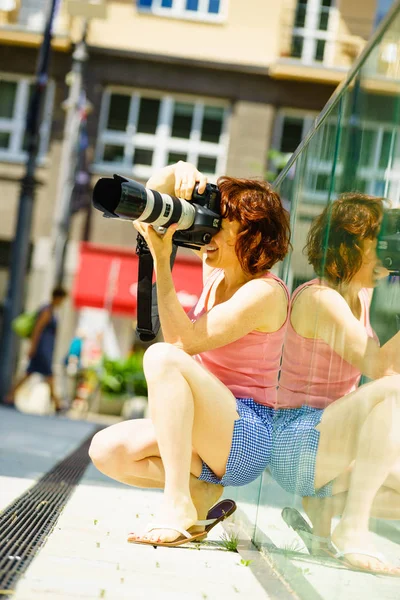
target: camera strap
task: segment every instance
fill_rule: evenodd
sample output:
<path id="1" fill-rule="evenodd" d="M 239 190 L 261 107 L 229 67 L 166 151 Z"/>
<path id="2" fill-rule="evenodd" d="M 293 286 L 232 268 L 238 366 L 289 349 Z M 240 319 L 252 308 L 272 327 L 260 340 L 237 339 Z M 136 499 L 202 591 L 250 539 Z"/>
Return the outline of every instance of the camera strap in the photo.
<path id="1" fill-rule="evenodd" d="M 156 283 L 152 284 L 153 270 L 154 266 L 152 256 L 145 240 L 140 234 L 138 234 L 136 252 L 139 258 L 137 298 L 137 324 L 136 331 L 141 341 L 148 342 L 153 340 L 158 334 L 160 327 L 159 311 L 158 308 Z M 177 247 L 174 243 L 171 254 L 171 270 L 173 265 L 177 251 Z"/>

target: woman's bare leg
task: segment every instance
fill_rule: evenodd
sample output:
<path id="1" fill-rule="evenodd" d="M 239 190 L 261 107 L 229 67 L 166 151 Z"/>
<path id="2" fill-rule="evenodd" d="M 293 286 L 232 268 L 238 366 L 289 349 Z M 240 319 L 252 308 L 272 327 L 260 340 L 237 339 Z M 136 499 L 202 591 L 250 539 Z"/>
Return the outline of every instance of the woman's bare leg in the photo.
<path id="1" fill-rule="evenodd" d="M 231 446 L 234 423 L 238 417 L 235 398 L 222 383 L 198 364 L 187 354 L 175 347 L 168 344 L 156 344 L 148 349 L 144 358 L 144 368 L 148 384 L 150 409 L 159 455 L 162 459 L 165 476 L 165 487 L 163 507 L 157 521 L 166 523 L 169 529 L 153 531 L 143 538 L 152 541 L 172 541 L 180 535 L 173 529 L 173 525 L 186 529 L 194 524 L 197 518 L 197 511 L 191 498 L 190 485 L 190 473 L 198 476 L 201 463 L 199 457 L 206 462 L 218 477 L 222 477 L 225 472 Z M 147 473 L 149 468 L 157 469 L 157 461 L 153 460 L 144 464 Z M 157 457 L 155 448 L 147 448 L 147 455 L 141 458 Z M 197 458 L 197 472 L 193 473 L 193 450 Z"/>
<path id="2" fill-rule="evenodd" d="M 90 446 L 89 453 L 94 464 L 104 474 L 118 481 L 135 487 L 144 488 L 164 489 L 165 483 L 165 473 L 155 436 L 154 427 L 150 419 L 138 419 L 113 425 L 95 435 Z M 209 508 L 217 502 L 223 492 L 223 486 L 211 484 L 198 479 L 202 466 L 201 460 L 194 451 L 192 455 L 190 482 L 190 491 L 199 519 L 205 519 Z"/>
<path id="3" fill-rule="evenodd" d="M 392 376 L 367 384 L 348 396 L 332 404 L 325 410 L 320 423 L 317 428 L 320 432 L 320 439 L 316 463 L 315 488 L 319 488 L 340 476 L 354 462 L 346 503 L 341 519 L 331 537 L 339 550 L 344 551 L 348 548 L 361 548 L 367 552 L 374 552 L 368 533 L 368 523 L 375 496 L 394 468 L 400 456 L 400 376 Z M 391 569 L 376 559 L 367 557 L 361 554 L 352 553 L 345 556 L 353 566 L 386 572 Z"/>
<path id="4" fill-rule="evenodd" d="M 20 376 L 14 384 L 9 392 L 6 396 L 5 399 L 5 403 L 8 404 L 14 404 L 15 400 L 15 395 L 18 390 L 27 380 L 31 375 L 31 373 L 24 373 L 24 374 Z"/>

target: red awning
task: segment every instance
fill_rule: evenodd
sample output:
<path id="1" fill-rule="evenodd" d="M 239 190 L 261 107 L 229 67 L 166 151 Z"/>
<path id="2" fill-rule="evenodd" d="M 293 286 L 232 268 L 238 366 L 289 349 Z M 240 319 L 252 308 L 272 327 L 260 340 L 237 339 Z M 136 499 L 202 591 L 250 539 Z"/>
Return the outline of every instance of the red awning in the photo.
<path id="1" fill-rule="evenodd" d="M 134 251 L 113 247 L 82 242 L 80 248 L 78 269 L 75 277 L 72 294 L 73 301 L 76 308 L 91 307 L 110 309 L 111 313 L 132 317 L 136 316 L 136 303 L 138 268 L 138 258 Z M 181 256 L 177 255 L 172 273 L 179 300 L 186 311 L 196 304 L 202 288 L 202 264 L 196 257 Z"/>

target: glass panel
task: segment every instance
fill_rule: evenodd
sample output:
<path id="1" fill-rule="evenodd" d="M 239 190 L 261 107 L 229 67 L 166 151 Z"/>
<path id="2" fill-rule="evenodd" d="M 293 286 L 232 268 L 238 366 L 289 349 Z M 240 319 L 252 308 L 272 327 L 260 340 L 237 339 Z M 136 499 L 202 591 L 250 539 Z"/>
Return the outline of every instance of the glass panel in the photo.
<path id="1" fill-rule="evenodd" d="M 303 49 L 304 39 L 302 36 L 298 36 L 296 35 L 292 37 L 291 52 L 291 56 L 297 58 L 301 58 Z"/>
<path id="2" fill-rule="evenodd" d="M 213 174 L 216 172 L 217 160 L 216 158 L 203 156 L 199 156 L 198 159 L 198 170 L 201 172 Z"/>
<path id="3" fill-rule="evenodd" d="M 241 509 L 249 521 L 248 532 L 298 597 L 326 599 L 357 597 L 360 593 L 372 598 L 382 597 L 381 583 L 368 572 L 368 559 L 360 552 L 359 560 L 364 562 L 366 572 L 355 573 L 322 558 L 319 543 L 329 552 L 330 536 L 341 550 L 346 550 L 346 529 L 351 530 L 351 544 L 357 543 L 359 550 L 374 546 L 377 552 L 385 552 L 387 563 L 398 564 L 398 521 L 393 518 L 400 504 L 397 487 L 391 502 L 387 502 L 387 475 L 396 478 L 398 458 L 387 462 L 386 443 L 394 450 L 393 456 L 398 457 L 398 431 L 388 407 L 386 427 L 381 427 L 381 416 L 399 392 L 398 376 L 386 377 L 390 369 L 400 373 L 400 140 L 400 61 L 394 59 L 400 40 L 400 6 L 394 5 L 394 13 L 383 32 L 378 32 L 351 78 L 335 93 L 312 128 L 312 132 L 273 184 L 290 211 L 293 249 L 278 270 L 290 289 L 291 306 L 282 355 L 277 404 L 283 410 L 271 411 L 273 455 L 259 485 L 246 485 L 238 495 Z M 289 151 L 304 132 L 302 118 L 285 116 L 282 134 L 282 147 Z M 385 597 L 396 597 L 396 583 L 386 578 Z M 367 400 L 376 393 L 382 399 L 379 410 Z M 321 59 L 324 50 L 321 45 L 316 55 Z M 323 425 L 316 435 L 315 428 L 322 420 Z M 329 8 L 330 0 L 323 0 L 322 5 Z M 346 556 L 350 564 L 355 557 Z"/>
<path id="4" fill-rule="evenodd" d="M 395 143 L 396 143 L 397 132 L 395 131 L 384 131 L 382 137 L 382 144 L 381 151 L 379 157 L 379 168 L 386 168 L 390 161 L 391 156 L 393 152 Z"/>
<path id="5" fill-rule="evenodd" d="M 0 81 L 0 118 L 12 119 L 14 112 L 14 107 L 16 95 L 17 87 L 17 82 Z"/>
<path id="6" fill-rule="evenodd" d="M 209 5 L 208 12 L 211 14 L 218 14 L 220 10 L 220 0 L 209 0 Z"/>
<path id="7" fill-rule="evenodd" d="M 359 164 L 361 166 L 367 166 L 372 165 L 374 160 L 375 148 L 377 140 L 377 132 L 370 129 L 365 129 L 360 132 L 361 142 L 361 150 Z"/>
<path id="8" fill-rule="evenodd" d="M 212 142 L 215 143 L 219 143 L 222 131 L 224 112 L 224 108 L 207 106 L 204 109 L 203 121 L 202 125 L 201 138 L 202 141 Z"/>
<path id="9" fill-rule="evenodd" d="M 307 2 L 299 2 L 297 6 L 296 11 L 294 23 L 294 27 L 303 28 L 305 25 L 307 6 Z"/>
<path id="10" fill-rule="evenodd" d="M 182 103 L 176 102 L 174 108 L 174 114 L 173 119 L 171 136 L 173 137 L 189 139 L 191 133 L 194 105 L 187 103 Z"/>
<path id="11" fill-rule="evenodd" d="M 124 146 L 115 145 L 111 144 L 106 144 L 104 148 L 103 160 L 106 162 L 123 162 L 124 156 Z"/>
<path id="12" fill-rule="evenodd" d="M 197 11 L 198 9 L 198 0 L 186 0 L 186 10 L 193 11 Z"/>
<path id="13" fill-rule="evenodd" d="M 129 110 L 130 108 L 131 96 L 127 95 L 117 94 L 112 94 L 110 98 L 110 103 L 107 124 L 106 128 L 110 130 L 125 131 L 127 127 L 128 123 Z"/>
<path id="14" fill-rule="evenodd" d="M 168 160 L 167 165 L 173 164 L 179 161 L 187 161 L 187 154 L 185 153 L 171 152 L 169 152 L 168 156 Z"/>
<path id="15" fill-rule="evenodd" d="M 10 133 L 6 132 L 0 132 L 0 148 L 3 149 L 8 149 L 10 140 Z"/>
<path id="16" fill-rule="evenodd" d="M 137 132 L 142 133 L 155 134 L 158 122 L 159 110 L 161 101 L 159 99 L 141 98 L 140 102 L 140 106 L 138 119 Z"/>
<path id="17" fill-rule="evenodd" d="M 137 3 L 138 7 L 143 8 L 150 8 L 152 5 L 153 0 L 137 0 Z"/>
<path id="18" fill-rule="evenodd" d="M 164 8 L 172 8 L 173 2 L 173 0 L 162 0 L 161 2 L 161 6 Z"/>
<path id="19" fill-rule="evenodd" d="M 150 166 L 152 165 L 153 155 L 153 150 L 140 148 L 136 148 L 134 154 L 133 164 L 136 165 L 143 165 Z"/>
<path id="20" fill-rule="evenodd" d="M 325 40 L 317 40 L 316 43 L 315 60 L 318 61 L 323 61 L 324 57 L 325 48 L 326 42 Z"/>

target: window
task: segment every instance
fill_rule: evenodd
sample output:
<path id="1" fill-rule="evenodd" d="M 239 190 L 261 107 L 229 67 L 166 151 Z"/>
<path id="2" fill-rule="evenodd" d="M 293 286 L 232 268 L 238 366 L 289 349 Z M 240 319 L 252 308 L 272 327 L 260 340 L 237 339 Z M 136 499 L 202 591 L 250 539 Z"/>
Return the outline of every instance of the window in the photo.
<path id="1" fill-rule="evenodd" d="M 24 134 L 26 119 L 30 96 L 33 89 L 33 80 L 29 78 L 18 78 L 11 75 L 0 75 L 0 160 L 21 162 L 25 159 L 25 149 L 26 143 L 24 139 Z M 53 82 L 49 82 L 46 92 L 44 104 L 43 119 L 40 129 L 39 158 L 43 157 L 47 150 L 49 140 L 54 93 L 54 86 Z"/>
<path id="2" fill-rule="evenodd" d="M 191 19 L 219 21 L 225 19 L 227 0 L 137 0 L 138 9 L 142 11 L 147 11 L 157 15 Z"/>
<path id="3" fill-rule="evenodd" d="M 399 169 L 400 145 L 400 138 L 398 130 L 391 124 L 370 120 L 360 122 L 361 139 L 360 144 L 360 154 L 358 164 L 353 168 L 357 169 L 354 189 L 363 193 L 391 198 L 396 205 L 400 205 L 400 173 Z M 304 181 L 303 197 L 305 203 L 319 203 L 326 202 L 331 181 L 332 161 L 332 150 L 335 144 L 337 125 L 336 118 L 328 118 L 322 126 L 321 134 L 311 140 L 306 153 L 307 161 L 306 175 Z M 273 142 L 273 149 L 289 156 L 297 147 L 304 138 L 311 127 L 317 114 L 294 110 L 286 109 L 279 112 L 276 121 Z M 343 157 L 340 153 L 336 167 L 336 177 L 340 182 L 340 175 L 343 171 Z M 346 128 L 346 122 L 342 121 L 342 127 Z"/>
<path id="4" fill-rule="evenodd" d="M 334 6 L 336 0 L 298 0 L 294 18 L 291 47 L 291 56 L 298 59 L 307 64 L 321 63 L 328 64 L 333 63 L 335 38 L 334 37 L 337 24 L 337 13 Z"/>
<path id="5" fill-rule="evenodd" d="M 149 178 L 154 170 L 181 160 L 191 161 L 202 171 L 212 177 L 224 172 L 226 160 L 228 105 L 217 101 L 193 99 L 187 96 L 175 97 L 148 92 L 131 92 L 110 89 L 104 92 L 101 112 L 99 132 L 94 169 L 99 172 L 108 173 L 117 171 L 143 179 Z"/>
<path id="6" fill-rule="evenodd" d="M 323 144 L 319 143 L 317 148 L 313 140 L 308 147 L 307 154 L 308 163 L 306 172 L 307 176 L 304 182 L 304 196 L 309 203 L 315 203 L 326 202 L 332 167 L 330 157 L 330 151 L 335 138 L 336 126 L 336 121 L 332 123 L 326 122 L 324 128 Z M 287 159 L 293 153 L 306 136 L 317 117 L 317 113 L 291 109 L 284 109 L 278 113 L 273 138 L 273 149 L 284 155 L 287 154 Z M 321 142 L 321 136 L 317 136 L 316 140 Z M 279 169 L 275 169 L 277 174 Z"/>

